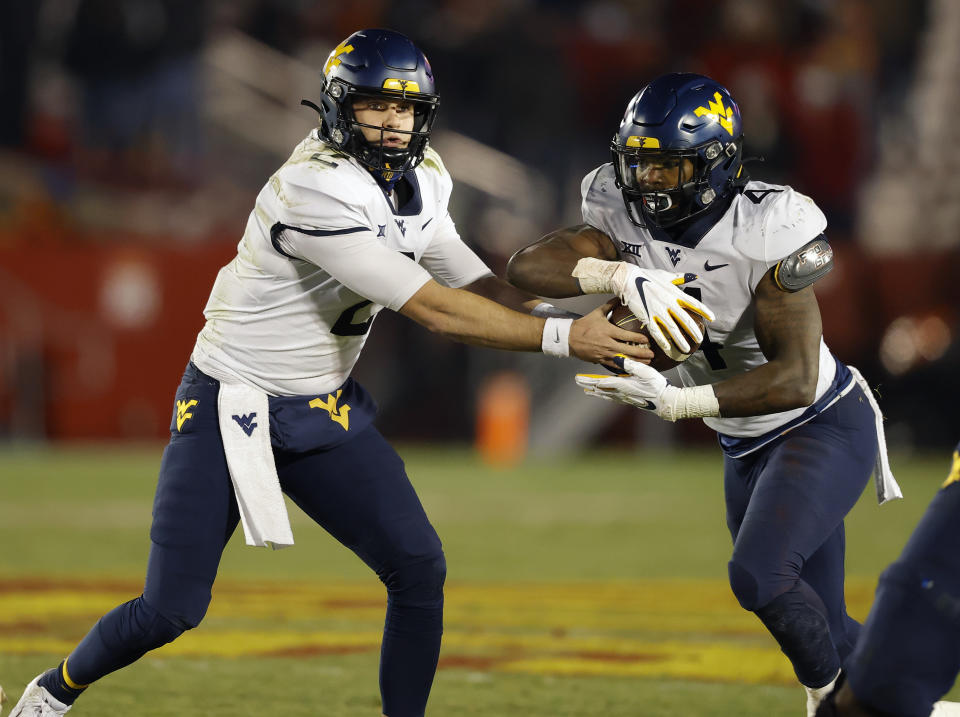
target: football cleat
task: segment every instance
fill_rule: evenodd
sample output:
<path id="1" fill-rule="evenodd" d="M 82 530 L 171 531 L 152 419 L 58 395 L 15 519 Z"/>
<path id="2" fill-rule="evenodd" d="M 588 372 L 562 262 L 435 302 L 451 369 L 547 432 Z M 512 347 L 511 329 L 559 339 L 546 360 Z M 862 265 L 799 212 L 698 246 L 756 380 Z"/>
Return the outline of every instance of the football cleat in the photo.
<path id="1" fill-rule="evenodd" d="M 43 687 L 37 684 L 42 675 L 37 675 L 26 687 L 20 699 L 8 717 L 59 717 L 66 714 L 70 709 L 72 705 L 66 705 L 55 698 Z"/>

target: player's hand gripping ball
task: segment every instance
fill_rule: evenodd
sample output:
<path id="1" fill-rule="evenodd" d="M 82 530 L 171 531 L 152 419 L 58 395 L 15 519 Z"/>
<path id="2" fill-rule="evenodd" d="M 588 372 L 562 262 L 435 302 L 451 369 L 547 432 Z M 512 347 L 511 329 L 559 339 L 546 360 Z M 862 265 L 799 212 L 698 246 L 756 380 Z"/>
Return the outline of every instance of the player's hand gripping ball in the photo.
<path id="1" fill-rule="evenodd" d="M 670 350 L 666 352 L 654 341 L 650 339 L 650 347 L 654 354 L 654 358 L 650 361 L 650 366 L 658 371 L 666 371 L 683 362 L 698 350 L 700 343 L 686 331 L 683 331 L 691 348 L 688 352 L 682 352 L 671 340 Z M 615 306 L 608 316 L 608 320 L 619 327 L 632 332 L 641 333 L 650 338 L 650 334 L 643 323 L 634 315 L 626 305 L 617 300 Z M 704 317 L 690 310 L 686 310 L 698 325 L 702 334 L 705 326 Z"/>

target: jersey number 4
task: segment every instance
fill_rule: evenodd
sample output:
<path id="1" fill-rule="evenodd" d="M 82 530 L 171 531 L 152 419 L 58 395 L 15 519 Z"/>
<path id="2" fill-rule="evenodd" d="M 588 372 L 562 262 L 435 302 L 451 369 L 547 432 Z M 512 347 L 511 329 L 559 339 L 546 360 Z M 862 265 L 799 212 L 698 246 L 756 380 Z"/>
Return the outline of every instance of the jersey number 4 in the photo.
<path id="1" fill-rule="evenodd" d="M 703 328 L 703 340 L 701 344 L 700 349 L 704 354 L 712 370 L 718 370 L 727 368 L 726 364 L 719 352 L 723 345 L 712 341 L 706 327 Z M 682 290 L 687 293 L 699 301 L 702 301 L 701 289 L 697 287 L 686 287 Z"/>

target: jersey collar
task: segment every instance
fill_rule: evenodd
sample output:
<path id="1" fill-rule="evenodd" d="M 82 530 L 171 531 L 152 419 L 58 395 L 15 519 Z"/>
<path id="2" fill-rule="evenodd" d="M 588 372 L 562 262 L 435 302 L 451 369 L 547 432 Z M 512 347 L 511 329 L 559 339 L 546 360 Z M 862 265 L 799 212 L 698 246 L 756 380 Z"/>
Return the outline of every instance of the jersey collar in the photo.
<path id="1" fill-rule="evenodd" d="M 391 188 L 396 192 L 398 206 L 396 208 L 390 198 L 390 189 L 386 188 L 379 180 L 376 174 L 371 174 L 381 188 L 394 215 L 401 216 L 417 216 L 422 212 L 423 204 L 419 182 L 415 170 L 409 170 L 391 184 Z"/>
<path id="2" fill-rule="evenodd" d="M 654 240 L 673 244 L 691 249 L 695 248 L 704 237 L 722 217 L 730 206 L 737 193 L 733 192 L 730 196 L 688 222 L 683 222 L 667 229 L 662 228 L 652 225 L 648 225 L 648 230 Z"/>

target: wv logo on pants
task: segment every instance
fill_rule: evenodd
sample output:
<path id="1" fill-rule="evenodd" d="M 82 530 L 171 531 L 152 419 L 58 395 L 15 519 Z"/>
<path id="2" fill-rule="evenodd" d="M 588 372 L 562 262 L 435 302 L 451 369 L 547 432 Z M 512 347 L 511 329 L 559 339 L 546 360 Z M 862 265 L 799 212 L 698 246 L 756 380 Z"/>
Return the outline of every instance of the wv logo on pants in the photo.
<path id="1" fill-rule="evenodd" d="M 253 431 L 258 425 L 254 420 L 257 414 L 254 412 L 250 414 L 245 414 L 242 416 L 236 415 L 232 415 L 232 419 L 236 422 L 249 438 L 251 436 Z"/>
<path id="2" fill-rule="evenodd" d="M 312 400 L 308 404 L 310 408 L 320 408 L 327 411 L 331 420 L 339 424 L 345 431 L 349 429 L 349 419 L 348 414 L 351 408 L 348 404 L 344 404 L 338 407 L 337 403 L 342 393 L 342 389 L 337 391 L 336 394 L 328 394 L 326 401 L 319 397 Z"/>
<path id="3" fill-rule="evenodd" d="M 186 421 L 192 418 L 193 414 L 190 409 L 199 404 L 197 399 L 193 399 L 191 400 L 176 400 L 176 407 L 177 414 L 176 419 L 176 424 L 178 432 L 182 431 L 183 425 Z"/>

